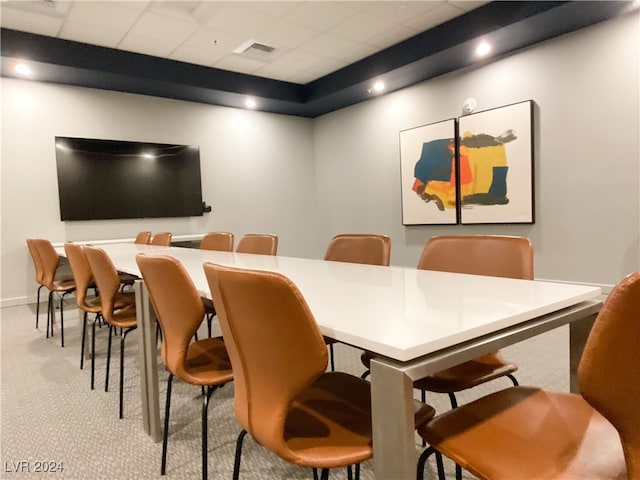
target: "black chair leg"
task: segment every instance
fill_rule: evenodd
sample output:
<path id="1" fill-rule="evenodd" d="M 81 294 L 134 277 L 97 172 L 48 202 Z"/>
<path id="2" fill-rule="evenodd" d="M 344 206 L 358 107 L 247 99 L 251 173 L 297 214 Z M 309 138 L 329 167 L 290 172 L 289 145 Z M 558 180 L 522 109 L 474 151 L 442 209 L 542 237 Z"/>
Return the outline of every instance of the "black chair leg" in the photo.
<path id="1" fill-rule="evenodd" d="M 120 353 L 120 374 L 119 397 L 119 418 L 122 419 L 123 417 L 123 397 L 124 375 L 124 355 L 125 341 L 127 334 L 137 327 L 131 327 L 124 330 L 121 327 Z"/>
<path id="2" fill-rule="evenodd" d="M 453 409 L 457 408 L 458 406 L 457 400 L 455 394 L 453 393 L 448 393 L 448 394 L 452 408 Z"/>
<path id="3" fill-rule="evenodd" d="M 444 471 L 444 467 L 441 454 L 434 449 L 434 448 L 430 446 L 423 451 L 419 457 L 417 465 L 417 480 L 424 480 L 424 471 L 426 462 L 431 455 L 435 453 L 437 466 L 439 480 L 446 480 Z"/>
<path id="4" fill-rule="evenodd" d="M 236 445 L 235 457 L 234 462 L 233 480 L 239 480 L 239 475 L 241 459 L 242 449 L 244 437 L 247 435 L 247 431 L 243 429 L 239 434 L 237 438 Z"/>
<path id="5" fill-rule="evenodd" d="M 65 292 L 61 295 L 60 300 L 60 310 L 61 324 L 60 328 L 61 332 L 61 347 L 64 347 L 64 318 L 63 309 L 64 295 L 67 293 Z"/>
<path id="6" fill-rule="evenodd" d="M 110 368 L 111 349 L 112 341 L 112 331 L 114 327 L 112 327 L 109 323 L 108 341 L 107 360 L 106 364 L 105 385 L 105 392 L 108 392 L 108 388 Z"/>
<path id="7" fill-rule="evenodd" d="M 166 399 L 165 412 L 164 427 L 163 436 L 162 455 L 161 466 L 161 475 L 166 475 L 166 459 L 167 455 L 168 433 L 169 422 L 170 408 L 171 394 L 172 388 L 173 374 L 169 374 L 168 378 L 167 387 Z"/>
<path id="8" fill-rule="evenodd" d="M 366 370 L 361 376 L 360 378 L 362 379 L 366 379 L 370 374 L 370 370 Z"/>
<path id="9" fill-rule="evenodd" d="M 347 474 L 348 480 L 359 480 L 360 472 L 360 464 L 356 464 L 355 467 L 355 476 L 354 478 L 353 471 L 353 467 L 354 466 L 350 465 L 347 467 Z"/>
<path id="10" fill-rule="evenodd" d="M 53 293 L 54 292 L 50 291 L 48 296 L 47 317 L 47 327 L 46 338 L 49 338 L 50 335 L 53 336 L 53 322 L 52 301 L 52 297 Z"/>
<path id="11" fill-rule="evenodd" d="M 84 361 L 85 348 L 86 334 L 86 328 L 88 317 L 88 313 L 85 311 L 83 315 L 82 339 L 81 344 L 81 352 L 80 367 L 81 371 L 83 369 Z"/>
<path id="12" fill-rule="evenodd" d="M 455 474 L 456 480 L 462 480 L 462 470 L 460 466 L 461 465 L 455 464 Z"/>
<path id="13" fill-rule="evenodd" d="M 517 380 L 512 374 L 508 374 L 507 377 L 513 382 L 514 386 L 518 386 L 519 384 Z"/>
<path id="14" fill-rule="evenodd" d="M 320 480 L 328 480 L 329 478 L 329 469 L 327 468 L 323 468 L 321 471 Z"/>
<path id="15" fill-rule="evenodd" d="M 334 357 L 334 353 L 333 344 L 329 344 L 330 360 L 330 368 L 333 373 L 335 370 Z"/>
<path id="16" fill-rule="evenodd" d="M 40 285 L 37 290 L 37 294 L 36 313 L 36 329 L 38 328 L 39 318 L 40 295 L 41 290 L 44 286 L 45 285 Z"/>
<path id="17" fill-rule="evenodd" d="M 95 389 L 94 388 L 95 376 L 95 335 L 96 331 L 95 327 L 98 320 L 97 317 L 92 324 L 92 336 L 91 359 L 91 390 Z"/>
<path id="18" fill-rule="evenodd" d="M 203 398 L 202 415 L 202 468 L 203 480 L 208 480 L 208 413 L 208 408 L 209 400 L 213 392 L 217 388 L 214 386 L 208 386 L 206 394 Z"/>

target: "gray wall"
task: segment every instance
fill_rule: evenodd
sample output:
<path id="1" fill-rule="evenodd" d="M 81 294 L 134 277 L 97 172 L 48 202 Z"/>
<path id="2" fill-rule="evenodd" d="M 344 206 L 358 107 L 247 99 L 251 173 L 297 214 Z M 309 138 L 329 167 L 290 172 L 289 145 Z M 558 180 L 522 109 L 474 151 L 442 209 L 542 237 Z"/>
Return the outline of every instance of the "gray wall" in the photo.
<path id="1" fill-rule="evenodd" d="M 313 128 L 312 120 L 142 96 L 2 78 L 2 304 L 23 303 L 27 297 L 34 298 L 33 267 L 26 248 L 25 237 L 43 237 L 55 242 L 131 238 L 140 230 L 171 231 L 174 236 L 220 230 L 230 231 L 238 236 L 250 232 L 273 232 L 280 236 L 280 253 L 295 256 L 306 256 L 315 238 L 316 196 L 314 191 Z M 54 140 L 55 135 L 200 145 L 203 198 L 214 208 L 212 213 L 190 218 L 67 222 L 60 222 Z"/>
<path id="2" fill-rule="evenodd" d="M 433 235 L 493 233 L 528 236 L 534 244 L 536 277 L 603 285 L 615 284 L 622 276 L 639 268 L 639 142 L 640 88 L 639 15 L 635 14 L 558 38 L 493 62 L 453 73 L 320 118 L 314 125 L 315 154 L 318 188 L 318 207 L 323 216 L 322 231 L 333 232 L 348 230 L 380 231 L 392 236 L 392 264 L 415 266 L 425 241 Z M 469 97 L 475 97 L 478 103 L 477 111 L 531 99 L 536 103 L 535 135 L 536 139 L 535 177 L 536 223 L 532 225 L 403 226 L 400 201 L 399 152 L 398 131 L 462 115 L 462 103 Z"/>
<path id="3" fill-rule="evenodd" d="M 640 17 L 637 13 L 570 34 L 504 58 L 428 81 L 313 120 L 134 95 L 8 79 L 1 80 L 2 108 L 2 258 L 1 305 L 21 303 L 34 298 L 33 271 L 24 240 L 28 237 L 45 237 L 54 241 L 132 238 L 138 230 L 168 230 L 177 235 L 227 229 L 238 235 L 252 231 L 269 231 L 281 236 L 280 254 L 321 258 L 328 239 L 337 232 L 362 231 L 382 232 L 392 236 L 392 264 L 414 266 L 425 241 L 434 234 L 498 233 L 529 236 L 536 250 L 536 277 L 609 286 L 639 267 L 640 201 L 639 96 L 640 74 Z M 403 226 L 401 220 L 398 131 L 460 115 L 463 100 L 475 96 L 480 110 L 531 99 L 536 103 L 536 225 Z M 85 222 L 60 222 L 53 137 L 58 135 L 200 144 L 204 198 L 215 211 L 198 218 Z"/>

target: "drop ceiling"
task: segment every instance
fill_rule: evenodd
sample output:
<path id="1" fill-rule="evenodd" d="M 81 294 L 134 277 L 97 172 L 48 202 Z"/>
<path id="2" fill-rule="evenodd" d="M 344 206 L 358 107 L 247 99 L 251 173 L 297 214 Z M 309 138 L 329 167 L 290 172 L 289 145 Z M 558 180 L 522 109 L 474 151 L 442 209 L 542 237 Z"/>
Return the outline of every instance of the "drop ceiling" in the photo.
<path id="1" fill-rule="evenodd" d="M 473 47 L 480 38 L 494 43 L 493 57 L 626 13 L 632 2 L 541 2 L 425 1 L 234 1 L 3 1 L 0 5 L 2 76 L 16 76 L 12 69 L 18 59 L 32 62 L 35 80 L 107 89 L 237 107 L 242 107 L 248 94 L 256 98 L 260 110 L 313 117 L 371 98 L 370 83 L 377 79 L 384 81 L 389 92 L 474 63 Z"/>

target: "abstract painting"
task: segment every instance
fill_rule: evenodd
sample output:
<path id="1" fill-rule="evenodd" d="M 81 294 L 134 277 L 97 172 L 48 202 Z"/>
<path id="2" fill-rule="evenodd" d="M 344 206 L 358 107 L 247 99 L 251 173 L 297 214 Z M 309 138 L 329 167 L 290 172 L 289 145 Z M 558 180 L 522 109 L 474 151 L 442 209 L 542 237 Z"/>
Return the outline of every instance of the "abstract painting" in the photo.
<path id="1" fill-rule="evenodd" d="M 534 223 L 533 194 L 533 143 L 532 139 L 533 109 L 532 101 L 525 101 L 460 117 L 458 121 L 459 135 L 458 146 L 460 209 L 460 223 L 465 224 L 492 223 Z"/>
<path id="2" fill-rule="evenodd" d="M 456 119 L 450 119 L 444 121 L 400 131 L 401 188 L 402 210 L 402 221 L 404 225 L 443 224 L 458 224 L 456 164 Z"/>

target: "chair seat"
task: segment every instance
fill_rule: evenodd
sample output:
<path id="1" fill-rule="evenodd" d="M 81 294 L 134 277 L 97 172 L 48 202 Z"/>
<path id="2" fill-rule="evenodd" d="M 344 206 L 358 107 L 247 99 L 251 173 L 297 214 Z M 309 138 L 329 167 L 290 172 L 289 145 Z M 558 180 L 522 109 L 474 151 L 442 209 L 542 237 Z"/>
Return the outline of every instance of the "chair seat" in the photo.
<path id="1" fill-rule="evenodd" d="M 613 426 L 584 400 L 580 395 L 545 391 L 538 388 L 520 386 L 502 390 L 438 416 L 425 426 L 418 428 L 418 432 L 429 444 L 477 477 L 484 479 L 536 479 L 540 478 L 585 479 L 603 479 L 625 478 L 626 467 L 619 435 Z"/>
<path id="2" fill-rule="evenodd" d="M 115 300 L 115 309 L 120 309 L 126 306 L 135 304 L 135 300 L 134 293 L 125 293 L 117 292 Z M 100 296 L 92 298 L 86 300 L 82 309 L 89 313 L 100 313 L 102 308 Z"/>
<path id="3" fill-rule="evenodd" d="M 120 283 L 126 285 L 132 285 L 135 281 L 140 279 L 138 276 L 131 274 L 123 272 L 118 272 L 118 276 L 120 280 Z"/>
<path id="4" fill-rule="evenodd" d="M 109 320 L 109 324 L 115 327 L 125 329 L 137 326 L 137 321 L 135 304 L 129 304 L 120 309 L 115 311 L 112 316 L 111 320 Z"/>
<path id="5" fill-rule="evenodd" d="M 515 372 L 519 369 L 516 365 L 506 362 L 497 354 L 488 354 L 441 371 L 429 376 L 420 379 L 414 382 L 414 388 L 428 391 L 441 393 L 458 392 L 507 375 Z"/>
<path id="6" fill-rule="evenodd" d="M 414 388 L 433 392 L 442 393 L 458 392 L 507 375 L 515 372 L 519 369 L 516 365 L 505 362 L 498 353 L 491 353 L 438 372 L 430 376 L 419 379 L 414 382 Z M 368 351 L 364 351 L 361 355 L 361 361 L 366 368 L 370 370 L 370 360 L 376 356 Z"/>
<path id="7" fill-rule="evenodd" d="M 331 468 L 360 463 L 372 457 L 371 434 L 372 436 L 370 383 L 342 372 L 327 372 L 320 377 L 293 402 L 285 424 L 285 434 L 286 444 L 297 458 L 286 458 L 294 463 L 319 468 Z M 416 425 L 423 425 L 436 414 L 432 407 L 416 401 L 415 406 Z"/>
<path id="8" fill-rule="evenodd" d="M 186 354 L 184 366 L 184 371 L 176 374 L 185 381 L 195 385 L 221 385 L 233 380 L 231 365 L 222 337 L 214 337 L 197 341 L 189 344 Z"/>
<path id="9" fill-rule="evenodd" d="M 75 282 L 73 278 L 64 278 L 60 279 L 53 279 L 52 286 L 51 290 L 59 292 L 69 292 L 74 291 L 76 287 Z"/>

